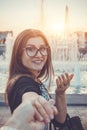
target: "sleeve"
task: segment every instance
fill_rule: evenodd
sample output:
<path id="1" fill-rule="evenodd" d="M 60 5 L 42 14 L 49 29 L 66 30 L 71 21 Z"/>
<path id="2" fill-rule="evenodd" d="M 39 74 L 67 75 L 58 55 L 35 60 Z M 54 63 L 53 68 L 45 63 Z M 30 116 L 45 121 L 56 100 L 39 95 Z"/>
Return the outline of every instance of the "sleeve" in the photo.
<path id="1" fill-rule="evenodd" d="M 35 92 L 40 95 L 41 95 L 40 89 L 38 85 L 39 84 L 35 82 L 32 78 L 26 77 L 20 77 L 22 78 L 18 79 L 12 88 L 9 94 L 8 99 L 11 112 L 12 114 L 13 112 L 16 108 L 18 105 L 19 107 L 19 105 L 22 101 L 22 97 L 24 93 L 28 92 L 32 92 L 30 91 Z"/>

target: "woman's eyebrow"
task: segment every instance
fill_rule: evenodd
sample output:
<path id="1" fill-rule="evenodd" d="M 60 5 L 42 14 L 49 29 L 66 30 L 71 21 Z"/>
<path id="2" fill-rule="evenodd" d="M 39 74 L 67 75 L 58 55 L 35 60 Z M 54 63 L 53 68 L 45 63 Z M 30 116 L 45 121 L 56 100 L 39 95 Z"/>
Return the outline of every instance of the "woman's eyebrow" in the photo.
<path id="1" fill-rule="evenodd" d="M 30 44 L 25 45 L 28 47 L 28 46 L 32 46 L 36 47 L 37 46 Z"/>

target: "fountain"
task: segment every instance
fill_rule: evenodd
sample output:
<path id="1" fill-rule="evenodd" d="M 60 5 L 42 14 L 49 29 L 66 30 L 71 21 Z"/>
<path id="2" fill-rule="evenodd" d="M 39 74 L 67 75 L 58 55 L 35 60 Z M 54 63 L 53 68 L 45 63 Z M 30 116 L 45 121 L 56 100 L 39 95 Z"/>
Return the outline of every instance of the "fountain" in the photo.
<path id="1" fill-rule="evenodd" d="M 11 54 L 13 39 L 12 35 L 13 37 L 12 32 L 13 31 L 3 31 L 5 32 L 0 32 L 0 92 L 4 92 L 5 87 L 3 87 L 7 85 L 5 85 L 7 80 L 6 81 L 8 74 L 7 76 L 8 71 L 8 67 Z"/>
<path id="2" fill-rule="evenodd" d="M 7 38 L 10 33 L 12 38 L 13 34 L 13 32 L 11 31 L 0 31 L 0 56 L 2 56 L 4 60 L 5 58 L 6 60 L 6 57 L 7 45 L 8 47 L 7 42 Z"/>

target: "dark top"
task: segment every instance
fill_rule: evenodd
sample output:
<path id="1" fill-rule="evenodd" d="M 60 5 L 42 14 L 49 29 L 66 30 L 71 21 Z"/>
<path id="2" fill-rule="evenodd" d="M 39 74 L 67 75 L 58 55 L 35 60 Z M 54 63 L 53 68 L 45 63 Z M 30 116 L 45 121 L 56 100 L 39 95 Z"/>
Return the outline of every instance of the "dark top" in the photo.
<path id="1" fill-rule="evenodd" d="M 33 80 L 32 78 L 28 77 L 22 77 L 18 79 L 12 87 L 12 88 L 9 93 L 8 96 L 8 100 L 11 112 L 12 114 L 13 112 L 16 108 L 18 105 L 19 107 L 19 105 L 22 101 L 22 97 L 24 93 L 29 92 L 35 92 L 40 95 L 41 95 L 48 100 L 50 99 L 50 96 L 47 90 L 42 83 L 38 83 Z"/>
<path id="2" fill-rule="evenodd" d="M 19 106 L 22 101 L 22 97 L 24 93 L 29 92 L 35 92 L 39 95 L 41 95 L 47 100 L 49 100 L 51 97 L 48 92 L 47 90 L 42 83 L 35 82 L 32 78 L 23 76 L 24 77 L 19 78 L 12 87 L 9 93 L 8 94 L 8 100 L 11 112 L 12 114 L 13 112 L 16 108 L 18 106 Z M 54 125 L 58 127 L 62 125 L 63 124 L 58 123 L 55 119 L 53 120 L 52 121 Z"/>

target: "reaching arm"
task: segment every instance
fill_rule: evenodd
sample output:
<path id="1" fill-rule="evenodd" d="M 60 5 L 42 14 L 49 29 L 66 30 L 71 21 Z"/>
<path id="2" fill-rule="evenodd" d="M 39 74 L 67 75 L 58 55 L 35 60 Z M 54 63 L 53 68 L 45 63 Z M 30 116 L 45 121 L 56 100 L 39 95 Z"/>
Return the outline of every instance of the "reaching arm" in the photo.
<path id="1" fill-rule="evenodd" d="M 69 86 L 70 84 L 71 79 L 73 78 L 73 74 L 69 75 L 66 73 L 64 77 L 64 75 L 58 76 L 58 78 L 56 80 L 57 87 L 55 93 L 56 91 L 56 106 L 58 110 L 58 115 L 56 117 L 57 121 L 61 123 L 65 123 L 64 122 L 66 118 L 67 110 L 66 96 L 65 92 Z"/>
<path id="2" fill-rule="evenodd" d="M 33 129 L 38 130 L 43 130 L 45 126 L 45 123 L 35 119 L 35 115 L 36 113 L 34 109 L 34 108 L 31 103 L 27 102 L 24 103 L 24 102 L 20 104 L 15 110 L 12 115 L 6 123 L 0 130 L 35 130 Z"/>

